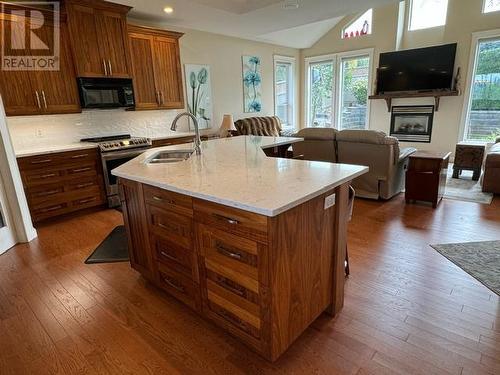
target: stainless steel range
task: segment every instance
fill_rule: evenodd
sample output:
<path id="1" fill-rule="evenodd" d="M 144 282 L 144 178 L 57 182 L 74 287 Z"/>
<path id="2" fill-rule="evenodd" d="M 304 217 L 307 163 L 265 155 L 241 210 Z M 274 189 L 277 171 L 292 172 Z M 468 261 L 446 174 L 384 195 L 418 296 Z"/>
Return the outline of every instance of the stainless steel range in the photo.
<path id="1" fill-rule="evenodd" d="M 112 170 L 143 153 L 143 152 L 152 147 L 152 143 L 149 138 L 139 137 L 133 137 L 129 134 L 90 138 L 82 139 L 81 142 L 87 142 L 98 143 L 102 162 L 107 198 L 109 207 L 116 207 L 120 205 L 120 200 L 118 194 L 117 178 L 111 174 Z"/>

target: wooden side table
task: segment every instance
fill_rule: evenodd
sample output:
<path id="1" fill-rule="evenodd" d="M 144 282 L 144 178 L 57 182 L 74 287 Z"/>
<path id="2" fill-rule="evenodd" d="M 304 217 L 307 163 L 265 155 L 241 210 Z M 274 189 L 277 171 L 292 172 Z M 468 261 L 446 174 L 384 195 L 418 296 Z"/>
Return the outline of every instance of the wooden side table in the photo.
<path id="1" fill-rule="evenodd" d="M 450 153 L 432 152 L 427 152 L 419 151 L 409 156 L 409 165 L 406 174 L 406 191 L 405 196 L 407 204 L 411 201 L 424 201 L 431 202 L 435 209 L 443 197 L 445 190 Z"/>
<path id="2" fill-rule="evenodd" d="M 473 175 L 472 179 L 476 181 L 479 179 L 481 172 L 485 149 L 485 145 L 467 143 L 463 142 L 456 145 L 455 157 L 453 167 L 453 178 L 459 178 L 463 170 L 473 170 Z"/>

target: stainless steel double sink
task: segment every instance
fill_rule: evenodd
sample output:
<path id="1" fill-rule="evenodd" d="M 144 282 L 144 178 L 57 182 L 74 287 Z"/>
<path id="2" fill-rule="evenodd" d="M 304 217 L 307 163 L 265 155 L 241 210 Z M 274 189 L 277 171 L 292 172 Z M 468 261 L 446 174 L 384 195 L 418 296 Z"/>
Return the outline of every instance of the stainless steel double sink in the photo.
<path id="1" fill-rule="evenodd" d="M 194 150 L 165 150 L 155 153 L 146 159 L 145 163 L 148 164 L 173 163 L 180 162 L 189 159 L 192 154 L 193 154 Z"/>

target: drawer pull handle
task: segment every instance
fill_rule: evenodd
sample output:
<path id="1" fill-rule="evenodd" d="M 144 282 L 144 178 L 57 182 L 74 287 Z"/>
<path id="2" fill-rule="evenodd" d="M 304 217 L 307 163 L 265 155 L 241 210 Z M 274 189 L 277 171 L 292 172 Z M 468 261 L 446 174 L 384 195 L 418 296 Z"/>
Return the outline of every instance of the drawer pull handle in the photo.
<path id="1" fill-rule="evenodd" d="M 218 284 L 222 286 L 224 288 L 242 297 L 245 295 L 245 292 L 242 290 L 236 288 L 229 284 L 224 280 L 218 279 Z"/>
<path id="2" fill-rule="evenodd" d="M 84 183 L 76 185 L 76 188 L 80 189 L 83 188 L 94 185 L 94 183 L 92 182 L 88 182 L 90 183 Z"/>
<path id="3" fill-rule="evenodd" d="M 241 260 L 242 258 L 242 254 L 237 252 L 234 252 L 228 249 L 222 245 L 218 243 L 217 242 L 216 247 L 217 251 L 222 254 L 229 257 L 237 260 Z"/>
<path id="4" fill-rule="evenodd" d="M 163 277 L 164 282 L 171 287 L 176 290 L 180 292 L 181 293 L 185 293 L 185 291 L 184 287 L 178 285 L 171 281 L 170 278 L 166 277 Z"/>
<path id="5" fill-rule="evenodd" d="M 218 214 L 214 214 L 216 213 L 212 214 L 214 217 L 220 220 L 223 220 L 227 222 L 232 225 L 236 225 L 240 223 L 238 220 L 228 217 Z"/>
<path id="6" fill-rule="evenodd" d="M 45 178 L 54 177 L 57 175 L 54 173 L 49 173 L 51 174 L 47 174 L 39 176 L 39 178 Z"/>
<path id="7" fill-rule="evenodd" d="M 223 310 L 220 310 L 218 311 L 219 315 L 220 315 L 227 320 L 241 327 L 242 328 L 244 328 L 244 325 L 241 319 L 237 317 L 236 317 L 229 313 Z"/>
<path id="8" fill-rule="evenodd" d="M 31 164 L 41 164 L 48 163 L 52 162 L 52 159 L 46 159 L 42 160 L 39 160 L 31 161 Z"/>
<path id="9" fill-rule="evenodd" d="M 175 204 L 175 201 L 170 199 L 165 199 L 157 196 L 153 196 L 153 200 L 161 202 L 165 202 L 171 204 Z"/>
<path id="10" fill-rule="evenodd" d="M 78 204 L 84 204 L 92 202 L 96 200 L 95 196 L 94 198 L 85 199 L 78 201 Z"/>
<path id="11" fill-rule="evenodd" d="M 178 260 L 179 259 L 169 254 L 164 251 L 160 251 L 160 255 L 161 255 L 166 258 L 169 259 L 173 260 L 177 262 Z"/>
<path id="12" fill-rule="evenodd" d="M 88 171 L 92 169 L 93 168 L 87 167 L 85 168 L 73 169 L 72 172 L 74 173 L 78 173 Z"/>
<path id="13" fill-rule="evenodd" d="M 88 156 L 88 154 L 81 154 L 72 156 L 71 155 L 71 159 L 76 159 L 83 158 Z"/>
<path id="14" fill-rule="evenodd" d="M 160 222 L 156 225 L 159 225 L 157 226 L 166 230 L 175 231 L 175 228 L 171 226 L 164 224 Z"/>
<path id="15" fill-rule="evenodd" d="M 64 207 L 61 205 L 57 205 L 59 206 L 55 206 L 40 210 L 43 213 L 54 211 L 60 209 Z"/>
<path id="16" fill-rule="evenodd" d="M 35 194 L 35 196 L 39 197 L 52 195 L 55 194 L 59 193 L 59 190 L 49 190 L 51 191 L 40 192 Z"/>

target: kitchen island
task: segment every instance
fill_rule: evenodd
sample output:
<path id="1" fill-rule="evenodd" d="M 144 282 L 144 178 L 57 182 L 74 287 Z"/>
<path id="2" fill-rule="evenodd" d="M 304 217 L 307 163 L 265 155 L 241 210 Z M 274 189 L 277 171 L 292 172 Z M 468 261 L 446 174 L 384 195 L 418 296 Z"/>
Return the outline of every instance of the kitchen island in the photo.
<path id="1" fill-rule="evenodd" d="M 185 150 L 186 144 L 151 150 L 112 171 L 118 177 L 125 224 L 127 229 L 131 265 L 147 279 L 238 338 L 270 361 L 277 359 L 323 311 L 335 316 L 343 305 L 348 193 L 349 181 L 368 171 L 367 167 L 267 157 L 263 150 L 301 140 L 293 138 L 240 136 L 203 142 L 201 155 L 192 154 L 187 160 L 175 163 L 147 163 L 161 150 Z"/>

